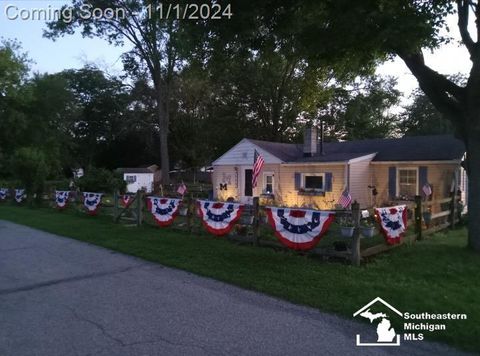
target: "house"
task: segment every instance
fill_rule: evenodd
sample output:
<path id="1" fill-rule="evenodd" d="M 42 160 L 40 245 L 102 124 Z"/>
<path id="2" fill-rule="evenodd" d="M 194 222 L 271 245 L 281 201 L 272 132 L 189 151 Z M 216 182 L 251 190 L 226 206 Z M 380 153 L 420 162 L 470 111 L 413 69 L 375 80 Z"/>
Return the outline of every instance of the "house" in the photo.
<path id="1" fill-rule="evenodd" d="M 161 175 L 161 170 L 159 170 L 157 165 L 150 165 L 152 166 L 137 168 L 120 168 L 116 170 L 123 175 L 124 182 L 125 180 L 127 184 L 127 192 L 132 193 L 136 193 L 137 191 L 142 189 L 149 193 L 153 192 L 156 184 L 159 182 Z"/>
<path id="2" fill-rule="evenodd" d="M 450 195 L 453 178 L 460 184 L 459 188 L 466 194 L 466 175 L 460 164 L 466 151 L 462 142 L 449 135 L 406 137 L 398 139 L 373 139 L 357 141 L 326 143 L 319 142 L 316 128 L 310 128 L 305 131 L 304 144 L 293 144 L 262 141 L 245 138 L 212 163 L 215 169 L 212 178 L 214 190 L 214 198 L 221 200 L 232 199 L 249 204 L 254 196 L 259 196 L 270 204 L 327 209 L 334 208 L 344 190 L 348 189 L 353 199 L 358 201 L 362 208 L 385 205 L 398 200 L 413 200 L 414 196 L 422 194 L 422 187 L 428 182 L 432 188 L 432 199 L 440 199 Z M 265 161 L 257 187 L 252 189 L 251 179 L 254 153 L 255 149 L 261 154 Z"/>

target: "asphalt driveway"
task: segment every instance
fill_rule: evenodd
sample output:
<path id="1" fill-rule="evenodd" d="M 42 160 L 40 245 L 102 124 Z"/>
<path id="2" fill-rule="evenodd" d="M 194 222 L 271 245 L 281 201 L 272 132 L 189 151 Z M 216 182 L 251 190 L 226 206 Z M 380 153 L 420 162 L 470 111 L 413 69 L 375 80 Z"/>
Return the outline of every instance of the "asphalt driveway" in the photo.
<path id="1" fill-rule="evenodd" d="M 0 220 L 0 355 L 49 355 L 296 355 L 388 355 L 393 354 L 416 355 L 453 355 L 459 352 L 442 345 L 425 342 L 405 342 L 399 347 L 355 347 L 356 333 L 365 333 L 365 325 L 232 286 L 185 272 L 168 268 L 87 244 Z"/>

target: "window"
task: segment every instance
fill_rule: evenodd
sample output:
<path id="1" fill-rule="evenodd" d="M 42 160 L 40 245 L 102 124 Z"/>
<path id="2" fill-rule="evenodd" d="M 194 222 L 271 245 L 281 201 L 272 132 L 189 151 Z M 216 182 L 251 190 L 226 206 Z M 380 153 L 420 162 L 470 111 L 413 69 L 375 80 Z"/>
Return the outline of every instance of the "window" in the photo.
<path id="1" fill-rule="evenodd" d="M 302 188 L 307 191 L 322 191 L 325 189 L 324 184 L 325 180 L 325 176 L 322 172 L 321 174 L 303 174 L 302 177 Z"/>
<path id="2" fill-rule="evenodd" d="M 263 175 L 263 189 L 262 193 L 265 194 L 274 194 L 274 174 L 270 172 L 265 172 Z"/>
<path id="3" fill-rule="evenodd" d="M 398 169 L 398 193 L 397 195 L 401 197 L 412 198 L 416 195 L 418 195 L 418 170 L 415 168 L 410 168 L 406 169 Z"/>
<path id="4" fill-rule="evenodd" d="M 135 183 L 136 181 L 136 176 L 134 175 L 127 175 L 125 179 L 125 180 L 127 183 L 128 184 Z"/>

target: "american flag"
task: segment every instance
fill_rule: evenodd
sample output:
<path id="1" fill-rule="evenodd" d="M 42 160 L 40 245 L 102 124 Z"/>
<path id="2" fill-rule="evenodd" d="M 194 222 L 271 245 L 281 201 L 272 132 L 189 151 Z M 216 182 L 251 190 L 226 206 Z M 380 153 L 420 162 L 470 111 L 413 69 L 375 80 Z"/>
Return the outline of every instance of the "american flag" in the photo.
<path id="1" fill-rule="evenodd" d="M 256 151 L 258 150 L 254 150 L 254 159 L 252 177 L 252 188 L 255 188 L 257 185 L 258 178 L 260 174 L 262 168 L 264 164 L 265 163 L 263 157 Z"/>
<path id="2" fill-rule="evenodd" d="M 178 186 L 177 193 L 178 193 L 183 196 L 187 191 L 187 189 L 186 185 L 182 182 L 179 187 Z"/>
<path id="3" fill-rule="evenodd" d="M 339 199 L 338 204 L 342 206 L 343 208 L 347 208 L 351 203 L 352 202 L 352 198 L 347 187 L 342 193 Z"/>

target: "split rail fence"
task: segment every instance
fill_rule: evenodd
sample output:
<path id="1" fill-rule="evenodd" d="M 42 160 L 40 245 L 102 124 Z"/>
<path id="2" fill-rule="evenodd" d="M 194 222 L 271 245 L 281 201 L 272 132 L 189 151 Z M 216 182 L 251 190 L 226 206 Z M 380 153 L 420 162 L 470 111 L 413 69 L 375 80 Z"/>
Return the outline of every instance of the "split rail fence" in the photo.
<path id="1" fill-rule="evenodd" d="M 393 245 L 387 245 L 383 239 L 377 238 L 378 244 L 365 243 L 371 238 L 362 238 L 360 233 L 362 216 L 362 210 L 357 202 L 352 203 L 351 210 L 332 210 L 337 218 L 345 217 L 351 220 L 354 226 L 354 233 L 350 239 L 340 238 L 338 232 L 331 229 L 322 239 L 317 247 L 309 251 L 302 251 L 301 254 L 318 256 L 324 259 L 338 259 L 349 261 L 354 265 L 360 265 L 361 261 L 369 259 L 378 254 L 386 252 L 399 246 L 421 240 L 436 232 L 449 228 L 453 228 L 462 219 L 461 214 L 458 210 L 459 200 L 458 196 L 432 201 L 422 201 L 421 196 L 416 196 L 414 202 L 395 202 L 396 205 L 407 205 L 409 214 L 407 223 L 408 229 L 400 243 Z M 233 241 L 278 249 L 287 249 L 274 238 L 271 229 L 267 228 L 266 212 L 264 207 L 259 205 L 259 198 L 253 198 L 253 205 L 246 205 L 236 226 L 227 238 Z M 113 199 L 103 199 L 100 209 L 101 214 L 112 216 L 115 223 L 120 223 L 138 227 L 143 224 L 156 225 L 146 208 L 146 195 L 143 190 L 131 195 L 132 199 L 127 206 L 120 206 L 121 196 L 117 193 L 113 194 Z M 170 228 L 187 232 L 191 234 L 200 234 L 204 231 L 198 216 L 196 201 L 196 193 L 184 198 L 184 204 L 181 209 L 179 216 Z M 80 196 L 73 193 L 68 203 L 78 210 L 82 209 Z M 373 208 L 368 213 L 373 217 Z"/>

